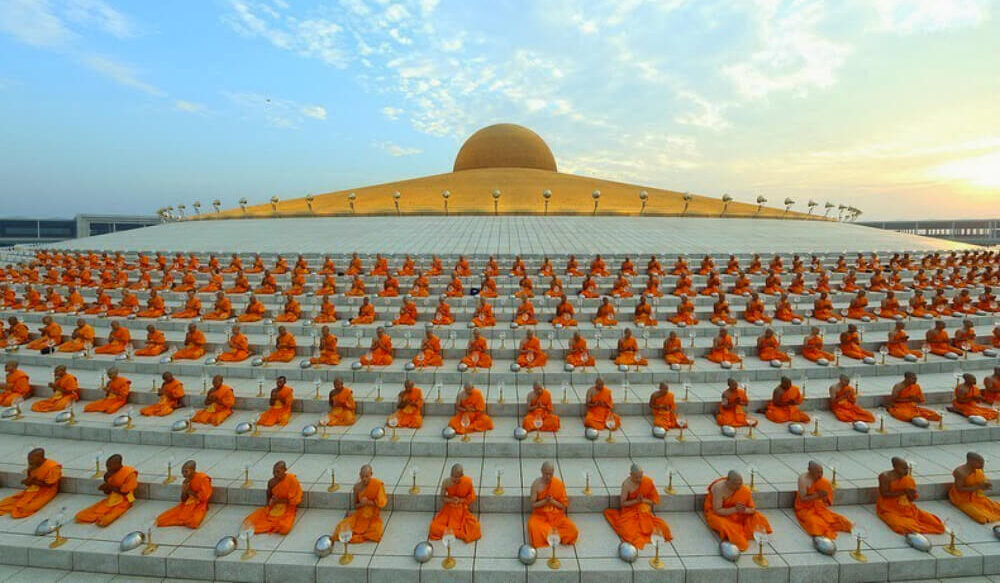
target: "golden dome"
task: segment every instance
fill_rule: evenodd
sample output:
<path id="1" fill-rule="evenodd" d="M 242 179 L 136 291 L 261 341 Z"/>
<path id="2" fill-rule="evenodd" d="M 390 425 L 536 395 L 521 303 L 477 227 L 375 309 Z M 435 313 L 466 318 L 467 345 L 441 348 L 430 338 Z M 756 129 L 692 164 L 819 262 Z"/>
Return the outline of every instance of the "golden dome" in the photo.
<path id="1" fill-rule="evenodd" d="M 493 168 L 528 168 L 556 172 L 557 168 L 553 154 L 543 139 L 534 132 L 522 126 L 514 124 L 496 124 L 479 130 L 467 139 L 458 153 L 454 165 L 454 172 L 466 170 Z"/>

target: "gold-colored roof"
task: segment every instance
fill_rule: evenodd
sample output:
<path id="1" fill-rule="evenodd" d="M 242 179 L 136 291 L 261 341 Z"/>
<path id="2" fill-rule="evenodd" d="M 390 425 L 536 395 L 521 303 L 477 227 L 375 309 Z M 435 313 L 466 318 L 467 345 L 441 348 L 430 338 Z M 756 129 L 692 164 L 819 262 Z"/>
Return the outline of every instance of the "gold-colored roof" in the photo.
<path id="1" fill-rule="evenodd" d="M 528 128 L 514 124 L 497 124 L 479 130 L 469 137 L 458 152 L 453 168 L 455 172 L 474 169 L 497 168 L 530 168 L 555 172 L 557 168 L 553 154 L 542 138 Z"/>

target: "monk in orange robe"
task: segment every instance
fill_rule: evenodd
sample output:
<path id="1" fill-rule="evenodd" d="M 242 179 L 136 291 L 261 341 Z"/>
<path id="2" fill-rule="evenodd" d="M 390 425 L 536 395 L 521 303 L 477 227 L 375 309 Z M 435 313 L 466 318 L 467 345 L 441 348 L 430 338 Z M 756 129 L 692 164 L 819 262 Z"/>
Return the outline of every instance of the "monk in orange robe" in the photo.
<path id="1" fill-rule="evenodd" d="M 71 338 L 57 347 L 58 352 L 77 352 L 85 350 L 89 347 L 93 347 L 95 338 L 95 331 L 84 319 L 78 319 L 76 327 L 71 334 Z"/>
<path id="2" fill-rule="evenodd" d="M 971 320 L 966 319 L 962 323 L 962 327 L 955 332 L 952 344 L 955 347 L 967 352 L 976 353 L 980 353 L 987 350 L 987 346 L 976 343 L 976 333 Z"/>
<path id="3" fill-rule="evenodd" d="M 659 322 L 653 317 L 653 310 L 652 306 L 647 300 L 645 296 L 642 296 L 639 302 L 634 309 L 633 320 L 636 325 L 647 326 L 656 326 Z"/>
<path id="4" fill-rule="evenodd" d="M 827 292 L 821 292 L 818 298 L 814 301 L 813 312 L 813 317 L 822 321 L 839 321 L 841 318 L 839 314 L 835 313 L 832 302 L 828 297 Z"/>
<path id="5" fill-rule="evenodd" d="M 674 395 L 670 392 L 669 385 L 665 382 L 660 382 L 657 389 L 650 396 L 649 405 L 653 418 L 653 425 L 669 430 L 670 429 L 678 428 L 681 426 L 678 421 Z"/>
<path id="6" fill-rule="evenodd" d="M 363 265 L 361 260 L 356 253 L 354 253 L 349 263 L 348 269 L 345 271 L 346 275 L 353 276 L 362 273 L 363 269 Z"/>
<path id="7" fill-rule="evenodd" d="M 146 310 L 143 310 L 136 313 L 136 317 L 141 318 L 159 318 L 165 314 L 165 303 L 163 299 L 156 290 L 153 290 L 147 300 L 146 305 Z"/>
<path id="8" fill-rule="evenodd" d="M 376 276 L 380 276 L 384 277 L 389 275 L 389 268 L 387 259 L 380 254 L 376 254 L 374 265 L 372 269 L 369 273 L 369 275 Z"/>
<path id="9" fill-rule="evenodd" d="M 792 383 L 790 378 L 783 376 L 780 380 L 779 386 L 774 389 L 771 400 L 766 403 L 764 408 L 759 412 L 763 412 L 768 419 L 776 423 L 793 422 L 809 422 L 810 416 L 798 409 L 804 399 L 800 388 Z"/>
<path id="10" fill-rule="evenodd" d="M 1000 367 L 995 367 L 991 376 L 986 376 L 984 379 L 984 385 L 983 400 L 987 403 L 994 404 L 1000 401 Z"/>
<path id="11" fill-rule="evenodd" d="M 611 390 L 607 386 L 599 376 L 592 387 L 586 393 L 586 411 L 584 422 L 584 427 L 600 430 L 608 429 L 615 430 L 621 428 L 621 419 L 614 411 L 614 404 Z"/>
<path id="12" fill-rule="evenodd" d="M 532 303 L 527 297 L 523 297 L 521 302 L 518 306 L 514 318 L 513 323 L 519 326 L 536 325 L 538 322 L 535 315 L 535 309 Z"/>
<path id="13" fill-rule="evenodd" d="M 313 319 L 314 322 L 319 323 L 333 323 L 338 321 L 335 305 L 330 300 L 328 295 L 324 295 L 320 304 L 319 310 Z"/>
<path id="14" fill-rule="evenodd" d="M 830 410 L 840 421 L 847 422 L 863 421 L 869 423 L 874 422 L 875 418 L 873 414 L 857 404 L 857 394 L 855 389 L 850 386 L 850 380 L 847 375 L 841 374 L 837 382 L 830 386 L 829 391 L 830 398 L 829 403 Z"/>
<path id="15" fill-rule="evenodd" d="M 595 358 L 589 351 L 586 339 L 578 332 L 574 332 L 573 336 L 569 344 L 569 349 L 566 358 L 566 363 L 576 367 L 591 367 L 595 366 Z"/>
<path id="16" fill-rule="evenodd" d="M 145 416 L 166 416 L 171 414 L 176 408 L 183 407 L 182 400 L 185 394 L 183 384 L 178 380 L 169 372 L 163 372 L 162 377 L 163 383 L 158 391 L 158 403 L 142 408 L 139 412 Z"/>
<path id="17" fill-rule="evenodd" d="M 117 368 L 109 368 L 106 372 L 108 381 L 104 387 L 105 397 L 87 404 L 84 409 L 85 412 L 96 412 L 110 414 L 117 412 L 120 408 L 127 404 L 130 391 L 131 381 L 121 376 Z"/>
<path id="18" fill-rule="evenodd" d="M 962 382 L 958 383 L 954 390 L 954 396 L 950 410 L 954 412 L 967 417 L 975 415 L 980 416 L 988 420 L 993 420 L 997 418 L 997 412 L 991 407 L 983 406 L 983 401 L 980 390 L 976 385 L 976 376 L 970 373 L 966 373 L 962 375 Z"/>
<path id="19" fill-rule="evenodd" d="M 575 310 L 565 294 L 562 294 L 560 303 L 556 306 L 555 315 L 551 322 L 555 326 L 569 327 L 576 326 L 577 322 L 574 318 L 575 314 Z"/>
<path id="20" fill-rule="evenodd" d="M 277 315 L 273 320 L 277 322 L 297 322 L 301 316 L 301 304 L 292 296 L 288 296 L 285 304 L 282 313 Z"/>
<path id="21" fill-rule="evenodd" d="M 147 333 L 145 343 L 143 347 L 135 350 L 135 356 L 157 356 L 166 351 L 168 347 L 165 336 L 162 332 L 156 329 L 154 325 L 151 324 L 146 327 Z"/>
<path id="22" fill-rule="evenodd" d="M 648 365 L 648 360 L 642 357 L 637 340 L 633 337 L 631 329 L 627 328 L 623 331 L 623 336 L 617 341 L 617 355 L 614 361 L 616 365 L 635 366 L 644 366 Z"/>
<path id="23" fill-rule="evenodd" d="M 332 388 L 328 395 L 328 403 L 330 408 L 326 420 L 327 426 L 349 426 L 355 424 L 356 404 L 354 399 L 352 390 L 344 385 L 343 380 L 338 377 L 334 379 Z"/>
<path id="24" fill-rule="evenodd" d="M 45 506 L 58 494 L 60 482 L 62 475 L 62 465 L 51 459 L 46 459 L 44 448 L 34 448 L 27 454 L 27 465 L 26 476 L 20 483 L 26 487 L 21 492 L 0 500 L 0 516 L 8 514 L 15 519 L 19 519 L 29 517 Z"/>
<path id="25" fill-rule="evenodd" d="M 789 362 L 791 359 L 789 355 L 781 350 L 780 342 L 773 329 L 767 328 L 757 341 L 757 345 L 758 357 L 763 361 L 768 362 L 776 360 L 782 362 Z"/>
<path id="26" fill-rule="evenodd" d="M 471 321 L 475 327 L 491 327 L 497 324 L 493 308 L 486 300 L 481 298 Z"/>
<path id="27" fill-rule="evenodd" d="M 756 426 L 757 420 L 747 416 L 744 408 L 749 404 L 748 395 L 735 379 L 729 378 L 727 382 L 727 387 L 722 393 L 716 419 L 718 426 L 725 426 L 740 427 L 747 426 Z"/>
<path id="28" fill-rule="evenodd" d="M 412 380 L 408 379 L 404 381 L 404 389 L 398 394 L 396 410 L 393 415 L 398 423 L 397 427 L 404 428 L 420 428 L 422 425 L 422 412 L 424 404 L 424 398 L 421 390 Z"/>
<path id="29" fill-rule="evenodd" d="M 117 321 L 112 321 L 110 324 L 111 329 L 106 344 L 96 347 L 94 351 L 97 354 L 119 354 L 123 353 L 131 342 L 131 335 L 129 330 L 123 326 Z"/>
<path id="30" fill-rule="evenodd" d="M 26 349 L 39 351 L 43 349 L 56 346 L 62 343 L 62 327 L 49 316 L 45 316 L 42 321 L 44 325 L 40 330 L 40 336 L 26 345 Z"/>
<path id="31" fill-rule="evenodd" d="M 449 424 L 460 436 L 470 433 L 483 432 L 493 429 L 493 421 L 487 413 L 486 403 L 482 392 L 471 383 L 467 382 L 457 396 L 455 406 L 456 414 L 449 420 Z"/>
<path id="32" fill-rule="evenodd" d="M 232 414 L 236 399 L 232 388 L 224 384 L 222 375 L 214 375 L 212 379 L 212 387 L 205 396 L 204 408 L 196 412 L 191 421 L 197 423 L 218 426 Z"/>
<path id="33" fill-rule="evenodd" d="M 385 507 L 388 501 L 383 482 L 373 477 L 371 465 L 366 464 L 359 470 L 359 480 L 354 486 L 352 492 L 352 503 L 354 510 L 336 526 L 333 532 L 333 539 L 337 539 L 340 532 L 345 531 L 352 533 L 351 544 L 357 544 L 367 542 L 380 542 L 383 532 L 383 522 L 381 518 L 381 509 Z"/>
<path id="34" fill-rule="evenodd" d="M 615 311 L 614 307 L 611 303 L 609 298 L 605 297 L 597 310 L 592 322 L 596 326 L 616 326 L 618 322 L 615 316 Z"/>
<path id="35" fill-rule="evenodd" d="M 933 329 L 927 331 L 925 338 L 931 353 L 942 356 L 952 353 L 961 356 L 965 351 L 952 345 L 946 330 L 946 324 L 941 320 L 936 321 Z"/>
<path id="36" fill-rule="evenodd" d="M 232 317 L 233 313 L 232 303 L 228 297 L 222 292 L 220 291 L 216 293 L 216 299 L 212 311 L 207 313 L 202 318 L 207 321 L 213 321 L 226 320 Z"/>
<path id="37" fill-rule="evenodd" d="M 472 335 L 467 346 L 465 358 L 464 356 L 460 362 L 470 368 L 490 368 L 492 365 L 492 360 L 486 339 L 482 337 L 478 330 L 473 330 Z"/>
<path id="38" fill-rule="evenodd" d="M 268 481 L 267 490 L 267 504 L 251 513 L 244 521 L 254 528 L 255 534 L 275 533 L 285 535 L 290 532 L 294 523 L 298 505 L 302 502 L 303 492 L 300 484 L 295 475 L 287 472 L 287 467 L 285 461 L 279 461 L 273 465 L 273 477 Z"/>
<path id="39" fill-rule="evenodd" d="M 81 398 L 77 377 L 67 372 L 66 365 L 57 365 L 54 370 L 54 380 L 47 385 L 53 392 L 51 397 L 37 401 L 31 407 L 32 411 L 39 412 L 51 412 L 63 410 Z"/>
<path id="40" fill-rule="evenodd" d="M 322 326 L 321 331 L 318 355 L 311 357 L 310 361 L 312 365 L 337 365 L 340 361 L 340 356 L 338 350 L 338 341 L 336 337 L 330 330 L 329 326 Z"/>
<path id="41" fill-rule="evenodd" d="M 670 318 L 671 322 L 677 325 L 694 325 L 700 321 L 694 317 L 695 311 L 695 306 L 687 297 L 683 297 L 678 305 L 676 309 L 676 314 Z"/>
<path id="42" fill-rule="evenodd" d="M 954 505 L 978 523 L 984 524 L 992 522 L 1000 521 L 1000 504 L 990 499 L 986 492 L 992 490 L 992 482 L 986 478 L 983 470 L 984 460 L 982 456 L 974 452 L 968 452 L 966 463 L 957 467 L 953 472 L 954 481 L 949 491 L 949 498 Z M 0 513 L 2 513 L 2 506 L 0 506 Z"/>
<path id="43" fill-rule="evenodd" d="M 887 354 L 897 358 L 903 358 L 910 354 L 914 357 L 919 357 L 922 355 L 921 351 L 910 349 L 907 344 L 909 337 L 905 330 L 905 322 L 896 322 L 893 330 L 889 332 L 888 339 L 886 346 Z"/>
<path id="44" fill-rule="evenodd" d="M 265 362 L 289 362 L 295 357 L 296 353 L 297 343 L 294 335 L 287 331 L 286 326 L 279 326 L 277 336 L 275 342 L 275 350 L 265 357 Z"/>
<path id="45" fill-rule="evenodd" d="M 721 326 L 727 324 L 731 325 L 736 323 L 736 320 L 731 317 L 730 306 L 724 294 L 720 293 L 716 301 L 713 305 L 713 312 L 710 321 L 714 324 Z"/>
<path id="46" fill-rule="evenodd" d="M 916 484 L 910 473 L 910 466 L 904 458 L 893 457 L 891 461 L 893 469 L 878 475 L 879 484 L 876 505 L 877 515 L 895 532 L 902 535 L 913 533 L 934 534 L 941 534 L 945 532 L 944 524 L 937 516 L 919 509 L 914 503 L 918 498 Z"/>
<path id="47" fill-rule="evenodd" d="M 425 337 L 422 342 L 419 351 L 416 356 L 412 359 L 412 363 L 418 368 L 427 367 L 438 367 L 443 365 L 443 353 L 440 339 L 434 334 L 432 329 L 428 327 L 425 331 Z"/>
<path id="48" fill-rule="evenodd" d="M 266 307 L 255 295 L 251 294 L 248 299 L 248 303 L 244 310 L 243 314 L 239 315 L 236 319 L 240 322 L 256 322 L 261 320 L 267 313 Z"/>
<path id="49" fill-rule="evenodd" d="M 663 343 L 663 357 L 667 364 L 676 365 L 686 365 L 693 364 L 694 361 L 684 353 L 681 339 L 677 335 L 675 331 L 671 331 Z"/>
<path id="50" fill-rule="evenodd" d="M 802 356 L 808 360 L 815 362 L 822 358 L 830 363 L 836 359 L 834 354 L 823 350 L 823 339 L 819 327 L 812 327 L 809 334 L 804 340 L 802 348 Z"/>
<path id="51" fill-rule="evenodd" d="M 185 359 L 195 360 L 201 358 L 206 352 L 205 346 L 207 342 L 205 335 L 197 327 L 195 323 L 188 324 L 188 328 L 184 340 L 184 346 L 173 353 L 173 360 L 187 360 Z"/>
<path id="52" fill-rule="evenodd" d="M 814 461 L 810 461 L 808 465 L 808 471 L 798 478 L 797 490 L 794 506 L 796 516 L 800 524 L 807 534 L 813 537 L 820 536 L 835 540 L 839 532 L 851 532 L 852 524 L 847 518 L 830 510 L 834 498 L 833 487 L 830 482 L 823 477 L 823 466 Z"/>
<path id="53" fill-rule="evenodd" d="M 30 333 L 28 327 L 13 316 L 8 317 L 9 328 L 5 338 L 0 337 L 0 347 L 10 347 L 23 345 L 27 343 L 29 338 Z"/>
<path id="54" fill-rule="evenodd" d="M 451 311 L 450 305 L 446 302 L 444 297 L 441 297 L 435 311 L 435 313 L 431 323 L 436 326 L 450 325 L 455 321 Z"/>
<path id="55" fill-rule="evenodd" d="M 907 370 L 904 374 L 903 381 L 893 386 L 891 394 L 887 400 L 888 412 L 894 417 L 903 421 L 910 421 L 915 417 L 919 416 L 931 421 L 938 421 L 941 417 L 936 411 L 918 406 L 918 404 L 926 402 L 921 388 L 917 381 L 916 373 Z"/>
<path id="56" fill-rule="evenodd" d="M 418 314 L 418 309 L 416 304 L 411 299 L 407 298 L 403 300 L 398 316 L 393 321 L 393 325 L 402 326 L 411 326 L 417 324 Z"/>
<path id="57" fill-rule="evenodd" d="M 182 526 L 192 529 L 197 529 L 205 517 L 213 490 L 211 478 L 207 474 L 196 471 L 196 461 L 188 460 L 183 465 L 181 470 L 183 478 L 180 500 L 178 505 L 162 513 L 156 518 L 157 527 Z"/>
<path id="58" fill-rule="evenodd" d="M 138 485 L 138 473 L 134 468 L 123 465 L 121 455 L 116 454 L 109 457 L 106 462 L 107 471 L 104 475 L 103 482 L 97 487 L 107 497 L 76 514 L 75 519 L 77 523 L 93 523 L 100 527 L 107 527 L 131 508 L 135 498 L 134 493 Z"/>
<path id="59" fill-rule="evenodd" d="M 241 362 L 246 360 L 251 354 L 248 338 L 241 332 L 241 327 L 237 325 L 232 327 L 230 336 L 227 342 L 228 350 L 220 353 L 217 358 L 217 362 Z"/>
<path id="60" fill-rule="evenodd" d="M 201 303 L 194 290 L 189 290 L 187 293 L 187 298 L 183 309 L 171 313 L 171 318 L 178 319 L 184 319 L 195 318 L 200 315 Z"/>
<path id="61" fill-rule="evenodd" d="M 773 320 L 771 317 L 766 315 L 765 311 L 765 307 L 763 302 L 756 293 L 752 293 L 746 305 L 743 317 L 747 322 L 754 323 L 760 322 L 769 323 Z"/>
<path id="62" fill-rule="evenodd" d="M 533 385 L 533 389 L 527 398 L 527 412 L 522 420 L 522 427 L 527 431 L 557 432 L 560 427 L 560 418 L 555 414 L 551 396 L 548 390 L 543 387 L 541 383 L 536 381 Z"/>
<path id="63" fill-rule="evenodd" d="M 859 360 L 874 356 L 873 352 L 866 350 L 861 346 L 859 333 L 855 324 L 849 324 L 847 330 L 840 334 L 840 343 L 839 347 L 843 356 Z"/>
<path id="64" fill-rule="evenodd" d="M 742 476 L 737 471 L 730 471 L 726 477 L 717 479 L 710 484 L 703 508 L 707 525 L 724 541 L 728 541 L 737 546 L 740 551 L 746 551 L 755 532 L 773 533 L 773 531 L 766 517 L 756 509 L 750 488 L 744 484 Z"/>
<path id="65" fill-rule="evenodd" d="M 520 345 L 518 355 L 516 361 L 519 366 L 527 369 L 544 367 L 547 362 L 547 355 L 542 349 L 540 339 L 529 329 Z"/>
<path id="66" fill-rule="evenodd" d="M 653 534 L 658 534 L 666 541 L 672 540 L 672 535 L 666 521 L 654 515 L 653 508 L 660 501 L 658 489 L 652 479 L 644 475 L 642 468 L 637 464 L 632 464 L 629 477 L 622 483 L 619 499 L 620 509 L 610 508 L 604 511 L 605 518 L 621 539 L 641 549 L 652 540 Z"/>
<path id="67" fill-rule="evenodd" d="M 481 539 L 481 531 L 479 523 L 475 516 L 470 510 L 470 506 L 476 498 L 475 489 L 471 479 L 464 475 L 464 470 L 461 464 L 454 464 L 451 469 L 450 476 L 443 481 L 441 491 L 441 508 L 430 523 L 428 540 L 440 540 L 446 532 L 450 532 L 458 539 L 468 543 Z"/>
<path id="68" fill-rule="evenodd" d="M 724 362 L 737 363 L 741 361 L 740 356 L 732 351 L 735 343 L 732 336 L 730 336 L 726 328 L 720 328 L 718 335 L 713 340 L 713 345 L 711 350 L 706 357 L 709 361 L 720 363 Z"/>
<path id="69" fill-rule="evenodd" d="M 551 462 L 545 461 L 541 467 L 541 476 L 534 481 L 531 487 L 530 496 L 532 503 L 532 511 L 527 524 L 529 543 L 533 548 L 543 548 L 549 546 L 548 535 L 553 532 L 558 533 L 560 544 L 567 545 L 574 545 L 578 537 L 578 529 L 567 516 L 569 501 L 563 482 L 554 476 L 554 468 Z"/>
<path id="70" fill-rule="evenodd" d="M 369 352 L 361 356 L 360 363 L 364 366 L 386 366 L 392 363 L 394 355 L 394 350 L 390 336 L 386 334 L 383 328 L 378 327 L 370 345 Z"/>
<path id="71" fill-rule="evenodd" d="M 285 426 L 290 419 L 294 395 L 293 389 L 286 384 L 287 380 L 283 375 L 276 378 L 276 386 L 271 391 L 269 399 L 269 408 L 258 417 L 257 425 L 266 427 L 278 425 Z"/>
<path id="72" fill-rule="evenodd" d="M 376 315 L 375 306 L 371 304 L 369 298 L 365 297 L 359 307 L 358 315 L 350 320 L 350 325 L 361 325 L 374 323 Z"/>
<path id="73" fill-rule="evenodd" d="M 234 283 L 232 287 L 225 289 L 226 294 L 242 294 L 250 291 L 250 284 L 248 279 L 243 272 L 238 272 L 234 278 Z"/>

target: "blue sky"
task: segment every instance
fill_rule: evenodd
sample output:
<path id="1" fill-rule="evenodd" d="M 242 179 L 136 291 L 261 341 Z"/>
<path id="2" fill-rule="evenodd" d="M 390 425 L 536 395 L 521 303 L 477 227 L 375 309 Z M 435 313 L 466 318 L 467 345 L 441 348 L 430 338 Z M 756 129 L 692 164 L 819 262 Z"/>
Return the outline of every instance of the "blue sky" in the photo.
<path id="1" fill-rule="evenodd" d="M 499 122 L 519 123 L 537 131 L 551 146 L 562 171 L 712 195 L 829 200 L 861 207 L 865 218 L 996 216 L 1000 203 L 1000 4 L 986 0 L 645 0 L 443 1 L 346 0 L 323 2 L 288 0 L 0 0 L 0 191 L 5 215 L 68 216 L 80 212 L 151 212 L 164 205 L 217 198 L 230 207 L 242 196 L 261 202 L 275 194 L 284 198 L 448 171 L 463 139 L 480 127 Z"/>

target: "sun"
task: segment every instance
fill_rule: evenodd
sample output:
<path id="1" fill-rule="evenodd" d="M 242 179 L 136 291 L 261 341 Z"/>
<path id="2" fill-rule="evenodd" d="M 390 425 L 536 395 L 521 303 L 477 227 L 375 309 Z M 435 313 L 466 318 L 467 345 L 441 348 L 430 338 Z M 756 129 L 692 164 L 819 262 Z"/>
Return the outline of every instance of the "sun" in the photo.
<path id="1" fill-rule="evenodd" d="M 936 168 L 933 173 L 941 177 L 965 181 L 969 184 L 982 187 L 1000 187 L 1000 150 L 985 155 L 948 162 Z"/>

